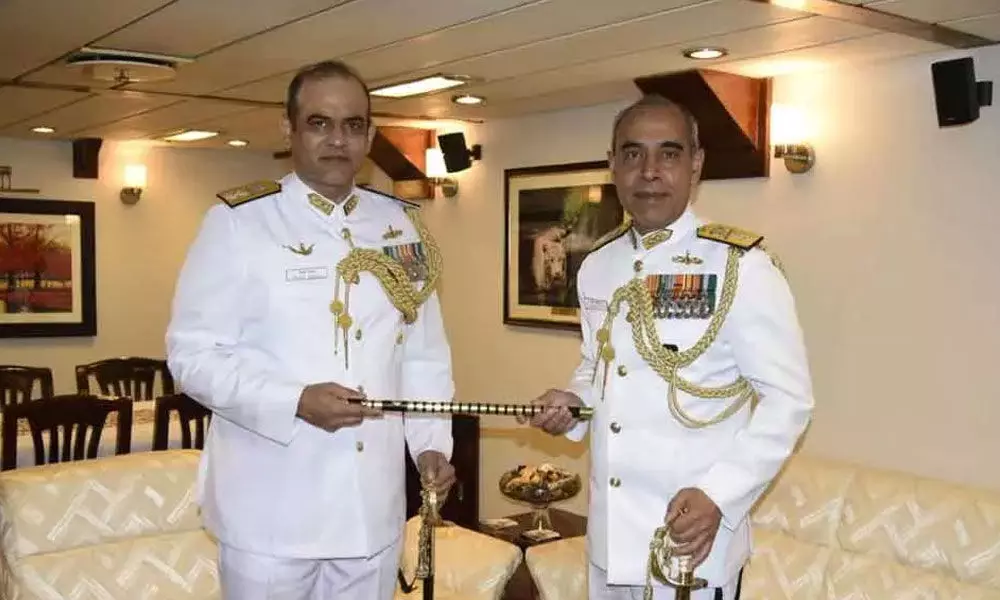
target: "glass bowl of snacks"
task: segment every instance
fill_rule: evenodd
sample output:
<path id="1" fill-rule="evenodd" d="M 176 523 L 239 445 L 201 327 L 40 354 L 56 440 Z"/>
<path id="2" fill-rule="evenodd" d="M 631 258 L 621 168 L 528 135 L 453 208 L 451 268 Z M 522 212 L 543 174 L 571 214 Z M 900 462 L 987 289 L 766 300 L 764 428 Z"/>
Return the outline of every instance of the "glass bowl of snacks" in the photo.
<path id="1" fill-rule="evenodd" d="M 530 505 L 533 509 L 532 530 L 524 534 L 533 539 L 548 539 L 559 536 L 553 529 L 548 509 L 552 503 L 565 501 L 576 496 L 582 490 L 582 482 L 579 475 L 553 465 L 547 463 L 536 466 L 522 465 L 503 473 L 499 481 L 499 489 L 504 496 L 514 501 Z"/>

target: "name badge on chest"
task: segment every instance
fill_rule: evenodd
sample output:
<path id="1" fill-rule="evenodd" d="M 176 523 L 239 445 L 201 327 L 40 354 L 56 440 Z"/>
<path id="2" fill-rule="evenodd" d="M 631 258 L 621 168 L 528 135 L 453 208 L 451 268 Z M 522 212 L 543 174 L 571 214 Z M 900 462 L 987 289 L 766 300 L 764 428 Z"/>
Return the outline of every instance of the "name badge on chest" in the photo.
<path id="1" fill-rule="evenodd" d="M 419 242 L 387 246 L 383 247 L 384 253 L 401 265 L 410 281 L 422 281 L 427 279 L 428 275 L 428 271 L 427 260 L 423 244 Z"/>
<path id="2" fill-rule="evenodd" d="M 718 275 L 714 274 L 655 274 L 646 277 L 646 284 L 652 299 L 654 315 L 656 318 L 677 319 L 704 319 L 714 314 L 716 303 Z"/>
<path id="3" fill-rule="evenodd" d="M 289 268 L 285 270 L 285 278 L 287 282 L 292 282 L 325 279 L 329 277 L 328 267 L 317 266 L 319 267 L 311 267 Z"/>

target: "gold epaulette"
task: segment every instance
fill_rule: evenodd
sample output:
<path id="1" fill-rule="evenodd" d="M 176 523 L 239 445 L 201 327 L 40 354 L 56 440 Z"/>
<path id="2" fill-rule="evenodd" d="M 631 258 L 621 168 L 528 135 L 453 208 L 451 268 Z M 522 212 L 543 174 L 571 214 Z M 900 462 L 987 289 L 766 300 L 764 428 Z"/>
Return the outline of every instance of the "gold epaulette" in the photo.
<path id="1" fill-rule="evenodd" d="M 632 225 L 631 220 L 627 219 L 614 229 L 599 238 L 591 247 L 589 252 L 594 252 L 624 235 L 628 232 Z"/>
<path id="2" fill-rule="evenodd" d="M 387 198 L 397 202 L 409 208 L 420 209 L 421 205 L 415 202 L 409 201 L 398 197 L 373 188 L 366 185 L 358 185 L 358 187 L 367 191 Z"/>
<path id="3" fill-rule="evenodd" d="M 745 250 L 751 249 L 758 245 L 764 238 L 764 236 L 751 231 L 727 225 L 716 223 L 712 223 L 701 226 L 697 230 L 698 237 L 712 240 L 727 244 Z"/>
<path id="4" fill-rule="evenodd" d="M 240 186 L 222 191 L 216 196 L 232 208 L 242 205 L 254 200 L 275 194 L 281 191 L 281 184 L 276 181 L 270 180 L 260 180 Z"/>

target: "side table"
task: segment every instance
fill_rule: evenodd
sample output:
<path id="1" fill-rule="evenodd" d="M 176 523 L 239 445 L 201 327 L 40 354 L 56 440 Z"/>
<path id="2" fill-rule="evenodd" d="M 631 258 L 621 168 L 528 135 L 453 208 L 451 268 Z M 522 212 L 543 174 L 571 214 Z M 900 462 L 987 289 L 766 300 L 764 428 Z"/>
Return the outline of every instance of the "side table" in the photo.
<path id="1" fill-rule="evenodd" d="M 500 528 L 480 523 L 479 528 L 480 532 L 516 545 L 523 551 L 530 547 L 561 539 L 585 535 L 586 531 L 587 518 L 568 511 L 550 508 L 549 512 L 552 528 L 560 534 L 559 538 L 537 542 L 523 536 L 522 533 L 533 528 L 533 512 L 527 512 L 504 517 L 518 523 L 513 526 Z M 539 600 L 540 595 L 523 560 L 505 588 L 503 600 Z"/>

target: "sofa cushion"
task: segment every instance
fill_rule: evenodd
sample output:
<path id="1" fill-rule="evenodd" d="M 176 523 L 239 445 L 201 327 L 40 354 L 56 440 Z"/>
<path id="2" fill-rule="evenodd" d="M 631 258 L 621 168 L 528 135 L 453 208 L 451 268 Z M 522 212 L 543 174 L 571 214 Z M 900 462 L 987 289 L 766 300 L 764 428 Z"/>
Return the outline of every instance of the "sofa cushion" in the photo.
<path id="1" fill-rule="evenodd" d="M 945 574 L 902 565 L 890 559 L 874 555 L 864 555 L 841 551 L 834 551 L 825 580 L 826 596 L 816 596 L 828 600 L 876 600 L 883 599 L 906 600 L 1000 600 L 1000 591 L 958 582 Z"/>
<path id="2" fill-rule="evenodd" d="M 897 473 L 869 469 L 859 471 L 846 497 L 842 526 L 838 533 L 839 546 L 845 551 L 870 555 L 954 579 L 961 582 L 1000 590 L 1000 494 L 964 488 L 956 485 Z"/>
<path id="3" fill-rule="evenodd" d="M 801 456 L 789 461 L 772 486 L 759 502 L 752 515 L 752 522 L 755 530 L 764 529 L 777 530 L 804 542 L 826 546 L 835 544 L 846 492 L 856 474 L 856 468 L 823 459 Z"/>
<path id="4" fill-rule="evenodd" d="M 507 583 L 523 559 L 521 549 L 508 542 L 450 523 L 446 523 L 434 530 L 434 545 L 435 599 L 460 598 L 464 600 L 499 600 Z M 418 543 L 421 517 L 412 517 L 406 522 L 400 567 L 407 581 L 411 581 L 414 576 L 418 554 Z M 422 598 L 416 590 L 404 595 L 397 585 L 396 598 Z"/>
<path id="5" fill-rule="evenodd" d="M 221 597 L 217 567 L 217 550 L 214 540 L 202 530 L 149 536 L 62 551 L 24 557 L 15 562 L 20 600 L 49 600 L 62 598 L 161 600 L 212 600 Z"/>
<path id="6" fill-rule="evenodd" d="M 824 575 L 829 563 L 832 551 L 827 547 L 801 541 L 780 531 L 759 528 L 755 530 L 753 539 L 754 551 L 744 570 L 741 596 L 746 599 L 759 600 L 809 600 L 820 597 L 824 588 Z"/>
<path id="7" fill-rule="evenodd" d="M 7 540 L 14 556 L 28 556 L 113 542 L 145 535 L 157 535 L 170 532 L 201 531 L 201 522 L 194 496 L 194 482 L 199 460 L 199 451 L 178 451 L 141 453 L 31 467 L 4 472 L 3 479 L 6 508 L 11 518 L 12 540 Z"/>
<path id="8" fill-rule="evenodd" d="M 549 542 L 527 548 L 525 555 L 526 565 L 538 588 L 541 600 L 578 600 L 586 597 L 588 592 L 589 562 L 587 556 L 587 539 L 584 535 Z"/>

